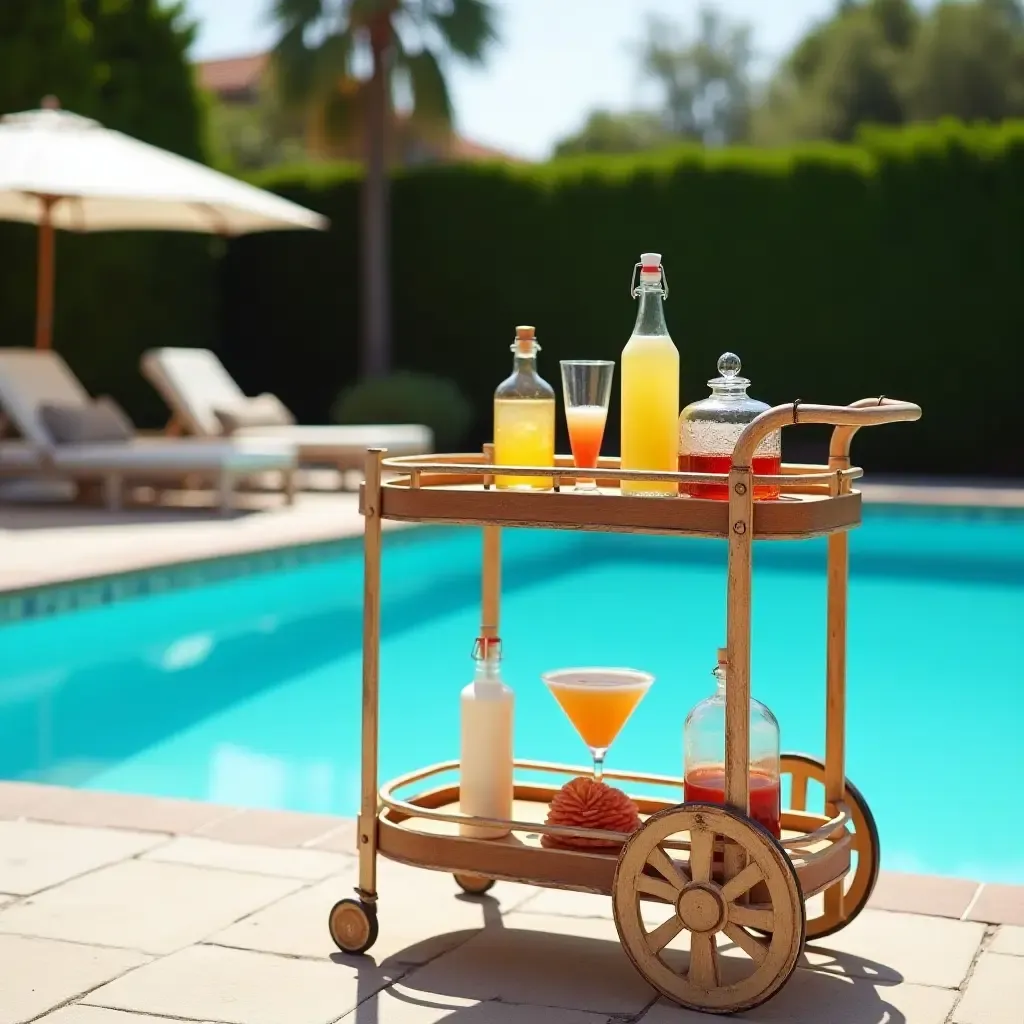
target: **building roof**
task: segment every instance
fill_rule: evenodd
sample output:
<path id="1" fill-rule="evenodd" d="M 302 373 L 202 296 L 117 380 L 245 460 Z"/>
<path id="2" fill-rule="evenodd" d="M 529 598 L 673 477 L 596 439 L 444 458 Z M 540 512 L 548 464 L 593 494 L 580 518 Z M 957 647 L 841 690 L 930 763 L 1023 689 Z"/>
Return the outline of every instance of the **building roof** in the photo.
<path id="1" fill-rule="evenodd" d="M 196 65 L 199 85 L 203 88 L 216 93 L 232 93 L 245 91 L 257 87 L 269 63 L 269 53 L 260 53 L 253 55 L 200 62 Z"/>

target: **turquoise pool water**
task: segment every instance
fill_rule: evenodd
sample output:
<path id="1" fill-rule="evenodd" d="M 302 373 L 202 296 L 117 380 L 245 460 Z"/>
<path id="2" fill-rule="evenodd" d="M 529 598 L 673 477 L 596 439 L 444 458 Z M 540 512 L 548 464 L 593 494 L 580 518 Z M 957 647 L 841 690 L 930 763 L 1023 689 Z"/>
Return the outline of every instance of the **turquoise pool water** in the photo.
<path id="1" fill-rule="evenodd" d="M 0 777 L 54 782 L 86 788 L 206 799 L 239 805 L 354 814 L 358 803 L 361 549 L 357 544 L 329 562 L 0 627 Z M 1024 519 L 871 510 L 851 539 L 848 774 L 865 795 L 879 823 L 886 868 L 1024 883 L 1024 826 L 1019 791 L 1024 768 Z M 724 638 L 724 544 L 720 542 L 509 530 L 505 536 L 503 623 L 506 677 L 517 693 L 517 755 L 584 764 L 586 752 L 538 678 L 543 669 L 578 664 L 630 665 L 652 671 L 658 680 L 610 752 L 609 765 L 674 775 L 681 772 L 681 725 L 689 707 L 709 692 L 716 648 Z M 458 692 L 471 676 L 470 649 L 478 628 L 480 534 L 468 529 L 419 530 L 386 537 L 384 566 L 381 778 L 458 755 Z M 823 752 L 825 543 L 763 544 L 755 551 L 753 689 L 781 721 L 784 749 Z M 947 843 L 942 819 L 948 814 L 961 822 Z"/>

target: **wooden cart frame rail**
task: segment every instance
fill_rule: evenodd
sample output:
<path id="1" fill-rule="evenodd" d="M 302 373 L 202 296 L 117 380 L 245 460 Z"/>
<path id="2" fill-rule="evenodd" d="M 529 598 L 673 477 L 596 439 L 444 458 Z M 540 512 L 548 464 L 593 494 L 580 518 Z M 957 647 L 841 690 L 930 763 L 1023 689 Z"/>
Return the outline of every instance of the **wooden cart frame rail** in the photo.
<path id="1" fill-rule="evenodd" d="M 346 952 L 364 952 L 376 939 L 376 855 L 453 873 L 466 891 L 483 892 L 498 878 L 610 893 L 622 946 L 648 983 L 683 1006 L 713 1012 L 734 1012 L 768 1000 L 791 975 L 806 935 L 826 935 L 848 923 L 866 904 L 878 872 L 878 834 L 866 802 L 845 777 L 845 709 L 848 530 L 860 523 L 860 495 L 851 485 L 863 472 L 850 464 L 851 441 L 861 427 L 919 419 L 919 406 L 882 397 L 843 407 L 795 403 L 769 409 L 747 425 L 736 444 L 728 474 L 622 471 L 616 459 L 603 459 L 585 476 L 609 487 L 624 479 L 727 484 L 728 501 L 562 491 L 578 474 L 569 457 L 556 457 L 554 468 L 495 466 L 490 444 L 482 452 L 386 459 L 384 449 L 369 450 L 359 508 L 365 519 L 361 799 L 358 823 L 359 865 L 358 900 L 341 900 L 330 912 L 331 937 Z M 607 770 L 606 777 L 674 789 L 671 800 L 634 796 L 646 821 L 632 834 L 546 825 L 542 813 L 556 788 L 516 782 L 516 803 L 528 812 L 510 822 L 467 816 L 458 811 L 458 785 L 440 785 L 403 798 L 398 792 L 459 767 L 450 761 L 411 772 L 378 788 L 381 523 L 383 519 L 480 525 L 483 529 L 481 636 L 498 636 L 500 617 L 500 535 L 502 527 L 541 527 L 719 537 L 728 541 L 725 806 L 679 803 L 683 779 Z M 782 771 L 792 776 L 791 808 L 785 809 L 781 841 L 749 818 L 750 601 L 753 540 L 806 538 L 828 536 L 825 756 L 783 755 Z M 766 436 L 800 422 L 833 426 L 827 466 L 785 465 L 778 476 L 752 473 L 752 455 Z M 754 962 L 754 973 L 737 981 L 722 974 L 714 937 L 721 931 Z M 553 479 L 550 492 L 501 491 L 493 486 L 497 473 Z M 617 854 L 543 848 L 540 836 L 596 840 L 615 845 Z M 651 933 L 646 931 L 638 908 L 644 899 L 672 904 L 676 913 Z M 690 936 L 689 967 L 684 975 L 666 962 L 667 944 L 684 929 Z M 458 834 L 461 822 L 512 829 L 505 840 L 469 839 Z M 517 760 L 519 770 L 558 774 L 588 774 L 585 768 Z M 806 811 L 808 781 L 824 784 L 825 815 Z M 780 499 L 754 502 L 754 484 L 778 485 Z M 807 921 L 803 901 L 823 892 L 824 911 Z M 848 887 L 852 852 L 859 858 Z"/>

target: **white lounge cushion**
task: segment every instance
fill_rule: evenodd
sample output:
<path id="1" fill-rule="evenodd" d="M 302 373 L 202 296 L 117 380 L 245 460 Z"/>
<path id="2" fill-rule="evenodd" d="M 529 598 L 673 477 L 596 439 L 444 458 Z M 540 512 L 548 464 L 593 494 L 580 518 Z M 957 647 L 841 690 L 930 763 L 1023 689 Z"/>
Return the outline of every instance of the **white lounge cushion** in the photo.
<path id="1" fill-rule="evenodd" d="M 239 429 L 232 438 L 280 440 L 295 444 L 299 449 L 300 457 L 322 455 L 340 456 L 348 453 L 361 459 L 369 448 L 380 447 L 387 448 L 389 456 L 425 453 L 431 451 L 433 444 L 432 431 L 426 426 L 413 424 L 363 426 L 359 425 L 326 426 L 310 425 L 298 425 L 278 427 L 256 427 Z"/>
<path id="2" fill-rule="evenodd" d="M 264 393 L 252 398 L 246 398 L 227 408 L 217 407 L 214 411 L 223 432 L 228 435 L 234 434 L 240 429 L 273 426 L 292 426 L 295 422 L 295 418 L 285 405 L 274 394 Z"/>
<path id="3" fill-rule="evenodd" d="M 24 439 L 42 448 L 48 448 L 52 442 L 48 431 L 40 416 L 41 407 L 47 403 L 83 408 L 91 403 L 90 397 L 61 357 L 54 352 L 20 348 L 0 349 L 0 402 L 12 423 Z"/>
<path id="4" fill-rule="evenodd" d="M 92 469 L 111 472 L 165 472 L 172 474 L 226 470 L 243 472 L 286 469 L 297 464 L 294 445 L 272 441 L 255 444 L 250 442 L 213 442 L 203 439 L 141 437 L 121 445 L 104 444 L 64 446 L 54 450 L 52 458 L 54 467 L 72 470 Z"/>
<path id="5" fill-rule="evenodd" d="M 44 402 L 39 406 L 39 418 L 54 444 L 123 443 L 132 439 L 135 432 L 130 420 L 117 403 L 108 397 L 103 396 L 85 405 Z"/>

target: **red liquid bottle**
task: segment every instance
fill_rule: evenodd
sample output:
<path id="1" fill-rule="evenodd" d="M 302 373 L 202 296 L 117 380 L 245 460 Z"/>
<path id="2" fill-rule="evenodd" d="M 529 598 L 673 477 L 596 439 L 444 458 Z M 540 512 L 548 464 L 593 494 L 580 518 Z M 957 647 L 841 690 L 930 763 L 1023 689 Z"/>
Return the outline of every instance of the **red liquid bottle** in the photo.
<path id="1" fill-rule="evenodd" d="M 711 396 L 683 408 L 679 418 L 678 472 L 726 474 L 730 471 L 734 447 L 745 427 L 770 406 L 747 396 L 749 380 L 738 375 L 742 364 L 734 353 L 724 353 L 718 360 L 719 377 L 707 381 L 712 390 Z M 751 468 L 755 475 L 781 475 L 781 433 L 776 431 L 764 439 L 754 453 Z M 729 496 L 727 483 L 680 483 L 679 493 L 695 498 L 727 501 Z M 773 500 L 780 496 L 779 484 L 754 484 L 754 500 Z"/>
<path id="2" fill-rule="evenodd" d="M 717 666 L 714 672 L 717 685 L 715 693 L 695 706 L 687 717 L 684 727 L 684 801 L 725 804 L 726 650 L 719 649 Z M 750 745 L 749 796 L 750 817 L 764 825 L 777 839 L 781 834 L 780 747 L 779 726 L 775 717 L 765 705 L 751 698 L 750 703 L 749 734 Z"/>

